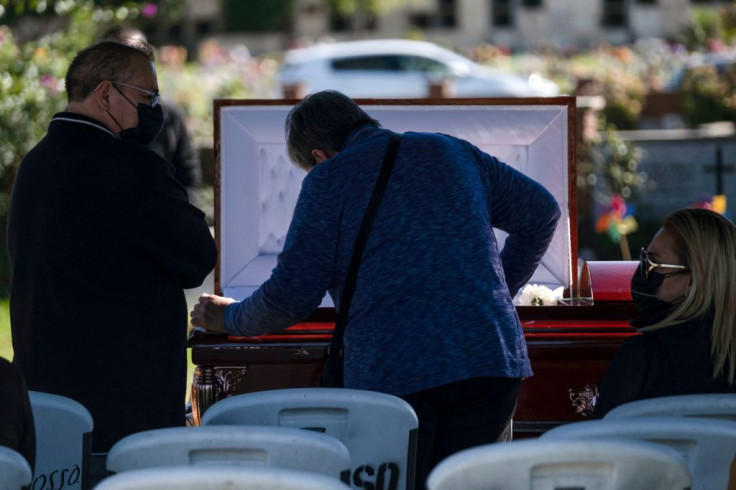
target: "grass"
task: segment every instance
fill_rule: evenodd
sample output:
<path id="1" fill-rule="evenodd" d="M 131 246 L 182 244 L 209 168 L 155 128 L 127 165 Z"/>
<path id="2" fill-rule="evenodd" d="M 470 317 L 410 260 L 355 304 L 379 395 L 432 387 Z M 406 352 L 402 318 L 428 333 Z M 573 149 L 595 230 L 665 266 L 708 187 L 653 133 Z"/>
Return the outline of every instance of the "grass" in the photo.
<path id="1" fill-rule="evenodd" d="M 13 352 L 11 338 L 9 307 L 9 300 L 7 299 L 0 299 L 0 356 L 10 360 L 13 358 Z"/>

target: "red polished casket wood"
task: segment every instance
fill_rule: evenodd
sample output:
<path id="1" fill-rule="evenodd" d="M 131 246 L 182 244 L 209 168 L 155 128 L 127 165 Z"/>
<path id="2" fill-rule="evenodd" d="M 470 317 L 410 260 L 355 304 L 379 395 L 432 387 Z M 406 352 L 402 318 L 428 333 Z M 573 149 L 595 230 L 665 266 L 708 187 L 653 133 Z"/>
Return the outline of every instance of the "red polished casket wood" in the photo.
<path id="1" fill-rule="evenodd" d="M 623 341 L 634 333 L 628 322 L 635 312 L 628 287 L 630 277 L 636 267 L 636 262 L 594 262 L 585 264 L 581 276 L 581 285 L 600 284 L 600 301 L 589 295 L 557 306 L 543 307 L 518 306 L 534 374 L 523 382 L 514 421 L 514 437 L 537 435 L 561 423 L 585 419 L 576 407 L 584 405 L 588 387 L 597 383 Z M 313 386 L 320 374 L 333 327 L 334 312 L 320 310 L 307 322 L 296 325 L 279 334 L 252 338 L 237 337 L 215 334 L 198 334 L 191 338 L 192 360 L 197 367 L 192 389 L 193 415 L 196 424 L 205 409 L 218 400 L 234 394 L 278 388 Z"/>
<path id="2" fill-rule="evenodd" d="M 514 422 L 515 436 L 536 435 L 562 422 L 582 419 L 580 409 L 589 393 L 585 387 L 597 383 L 623 340 L 634 333 L 627 321 L 634 315 L 628 286 L 635 262 L 592 262 L 584 265 L 578 275 L 576 217 L 575 164 L 575 99 L 569 96 L 546 99 L 496 99 L 366 100 L 358 102 L 385 127 L 398 131 L 421 130 L 446 132 L 466 139 L 544 184 L 556 197 L 564 213 L 551 247 L 531 282 L 564 288 L 564 297 L 557 306 L 517 306 L 535 375 L 523 382 Z M 216 234 L 220 256 L 215 274 L 215 292 L 240 299 L 248 296 L 267 278 L 283 240 L 303 176 L 288 161 L 283 140 L 283 119 L 295 101 L 215 100 L 215 200 Z M 193 363 L 197 366 L 192 386 L 193 420 L 198 423 L 202 413 L 218 400 L 234 394 L 278 388 L 314 386 L 320 373 L 333 328 L 334 309 L 328 296 L 321 306 L 308 320 L 277 334 L 251 338 L 195 333 L 190 339 Z M 499 243 L 506 238 L 497 232 Z"/>

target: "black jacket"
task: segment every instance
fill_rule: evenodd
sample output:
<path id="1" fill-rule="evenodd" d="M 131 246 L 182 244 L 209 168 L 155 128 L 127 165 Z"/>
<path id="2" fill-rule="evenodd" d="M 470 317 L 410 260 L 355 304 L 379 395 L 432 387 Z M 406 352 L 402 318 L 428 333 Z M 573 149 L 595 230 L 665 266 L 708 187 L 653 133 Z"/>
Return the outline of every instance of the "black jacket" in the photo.
<path id="1" fill-rule="evenodd" d="M 736 384 L 730 386 L 723 372 L 714 379 L 712 374 L 713 364 L 710 353 L 712 320 L 705 318 L 648 332 L 629 338 L 621 347 L 599 385 L 599 394 L 594 413 L 594 417 L 601 417 L 617 406 L 631 401 L 657 397 L 691 394 L 736 392 Z"/>
<path id="2" fill-rule="evenodd" d="M 14 450 L 23 455 L 33 470 L 35 464 L 36 440 L 34 421 L 28 393 L 22 374 L 18 367 L 3 358 L 0 358 L 0 446 L 4 446 Z"/>
<path id="3" fill-rule="evenodd" d="M 171 165 L 144 146 L 119 139 L 92 119 L 63 112 L 52 119 L 47 136 L 22 160 L 12 191 L 8 228 L 8 241 L 12 270 L 10 309 L 15 362 L 21 367 L 29 389 L 71 397 L 86 406 L 94 418 L 93 451 L 105 451 L 121 437 L 136 431 L 184 424 L 187 309 L 183 289 L 199 286 L 216 262 L 216 247 L 201 211 L 189 204 L 185 189 L 173 179 Z"/>
<path id="4" fill-rule="evenodd" d="M 165 121 L 161 132 L 149 147 L 173 165 L 175 179 L 187 189 L 196 189 L 200 187 L 202 180 L 202 173 L 201 162 L 197 153 L 192 145 L 185 121 L 186 117 L 181 107 L 170 101 L 162 98 L 161 104 L 165 115 Z"/>

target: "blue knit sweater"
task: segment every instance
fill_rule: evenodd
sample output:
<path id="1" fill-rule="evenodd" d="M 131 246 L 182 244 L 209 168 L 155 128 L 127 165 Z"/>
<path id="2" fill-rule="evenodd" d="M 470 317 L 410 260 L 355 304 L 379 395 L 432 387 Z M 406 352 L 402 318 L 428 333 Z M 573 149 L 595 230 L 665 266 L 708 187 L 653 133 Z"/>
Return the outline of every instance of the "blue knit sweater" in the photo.
<path id="1" fill-rule="evenodd" d="M 521 326 L 511 299 L 533 274 L 552 238 L 561 211 L 552 195 L 537 183 L 465 141 L 439 133 L 404 133 L 394 169 L 365 249 L 345 335 L 345 387 L 403 395 L 467 378 L 484 376 L 527 377 L 532 374 Z M 319 304 L 327 291 L 340 309 L 339 301 L 357 233 L 379 171 L 390 132 L 369 125 L 352 132 L 340 154 L 318 165 L 305 178 L 283 249 L 270 278 L 250 297 L 226 308 L 225 327 L 229 334 L 252 336 L 277 331 L 305 319 Z M 503 250 L 499 253 L 492 227 L 509 233 Z"/>

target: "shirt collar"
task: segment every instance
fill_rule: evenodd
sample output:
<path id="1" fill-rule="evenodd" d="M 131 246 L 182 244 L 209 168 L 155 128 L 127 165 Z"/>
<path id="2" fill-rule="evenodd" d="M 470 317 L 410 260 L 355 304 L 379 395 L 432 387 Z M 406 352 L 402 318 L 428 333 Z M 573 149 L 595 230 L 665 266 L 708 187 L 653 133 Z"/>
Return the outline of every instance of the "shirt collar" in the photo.
<path id="1" fill-rule="evenodd" d="M 116 139 L 118 138 L 115 134 L 102 124 L 94 119 L 81 114 L 69 112 L 62 112 L 54 115 L 50 123 L 59 122 L 78 124 L 89 126 L 96 128 L 107 133 Z"/>

